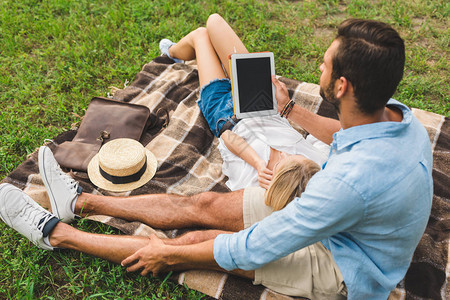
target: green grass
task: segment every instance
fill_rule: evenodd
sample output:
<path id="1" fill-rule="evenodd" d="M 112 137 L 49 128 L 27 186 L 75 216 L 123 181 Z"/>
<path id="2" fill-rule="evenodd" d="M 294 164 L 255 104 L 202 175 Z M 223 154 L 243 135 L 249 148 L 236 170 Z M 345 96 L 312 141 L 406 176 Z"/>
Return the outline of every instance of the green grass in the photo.
<path id="1" fill-rule="evenodd" d="M 407 60 L 404 79 L 394 97 L 410 106 L 450 116 L 449 91 L 449 2 L 444 0 L 366 1 L 361 0 L 259 1 L 245 0 L 223 1 L 86 1 L 8 1 L 0 1 L 0 178 L 4 177 L 17 166 L 47 138 L 51 138 L 68 129 L 82 115 L 92 97 L 107 95 L 110 86 L 122 86 L 126 80 L 131 81 L 144 63 L 159 55 L 158 43 L 161 38 L 167 37 L 177 40 L 198 26 L 203 26 L 209 14 L 217 12 L 226 18 L 251 51 L 269 50 L 275 52 L 277 73 L 290 78 L 318 83 L 320 75 L 319 67 L 324 52 L 332 40 L 338 23 L 349 17 L 371 18 L 387 22 L 396 28 L 405 40 L 407 49 Z M 0 298 L 145 298 L 199 298 L 200 294 L 190 291 L 159 278 L 145 278 L 124 272 L 121 267 L 75 252 L 51 253 L 39 250 L 1 223 L 0 266 Z M 110 228 L 83 222 L 81 229 L 97 232 L 114 231 Z"/>
<path id="2" fill-rule="evenodd" d="M 2 257 L 0 265 L 0 299 L 33 299 L 37 298 L 54 299 L 76 299 L 80 298 L 93 299 L 125 299 L 138 298 L 161 299 L 200 299 L 203 295 L 198 292 L 184 288 L 168 281 L 168 276 L 156 278 L 143 277 L 137 274 L 128 273 L 121 267 L 103 260 L 71 251 L 49 252 L 36 248 L 18 234 L 12 231 L 0 236 Z M 117 230 L 100 223 L 84 220 L 79 223 L 80 228 L 86 231 L 118 234 Z M 2 224 L 1 231 L 6 230 L 6 226 Z"/>

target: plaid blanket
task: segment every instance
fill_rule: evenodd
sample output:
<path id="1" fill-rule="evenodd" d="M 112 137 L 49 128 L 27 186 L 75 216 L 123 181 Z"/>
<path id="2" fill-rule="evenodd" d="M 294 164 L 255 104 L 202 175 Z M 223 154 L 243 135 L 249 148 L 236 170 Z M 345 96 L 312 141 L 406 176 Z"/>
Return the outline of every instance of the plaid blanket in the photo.
<path id="1" fill-rule="evenodd" d="M 84 173 L 74 173 L 86 192 L 108 195 L 129 195 L 151 193 L 169 193 L 189 195 L 205 191 L 227 192 L 226 178 L 221 171 L 222 161 L 217 147 L 218 141 L 211 133 L 196 103 L 199 91 L 198 74 L 194 64 L 175 64 L 165 56 L 161 56 L 144 66 L 130 86 L 114 90 L 113 99 L 140 104 L 149 107 L 154 117 L 163 109 L 169 113 L 170 119 L 167 127 L 162 128 L 158 122 L 147 131 L 145 138 L 146 148 L 154 153 L 158 162 L 158 170 L 154 178 L 144 186 L 129 193 L 113 193 L 99 189 L 92 185 Z M 434 159 L 433 177 L 434 181 L 434 194 L 432 211 L 426 231 L 415 253 L 410 267 L 404 279 L 391 294 L 389 299 L 448 299 L 450 295 L 450 288 L 447 284 L 449 271 L 450 183 L 450 121 L 443 116 L 413 108 L 414 113 L 427 129 L 432 143 Z M 174 275 L 171 279 L 218 299 L 293 299 L 260 286 L 254 286 L 250 281 L 219 272 L 193 270 Z M 3 180 L 21 188 L 44 207 L 49 208 L 48 198 L 38 171 L 36 151 L 21 165 Z M 322 115 L 337 118 L 333 108 L 321 100 L 318 85 L 281 78 L 287 85 L 290 95 L 297 103 L 310 110 Z M 154 233 L 163 238 L 173 238 L 184 232 L 180 230 L 158 231 L 138 222 L 129 222 L 107 216 L 93 216 L 92 219 L 108 224 L 130 235 L 146 235 Z M 64 133 L 55 138 L 51 147 L 73 138 L 76 132 L 72 130 Z M 292 125 L 303 134 L 308 134 L 302 129 L 294 124 Z"/>

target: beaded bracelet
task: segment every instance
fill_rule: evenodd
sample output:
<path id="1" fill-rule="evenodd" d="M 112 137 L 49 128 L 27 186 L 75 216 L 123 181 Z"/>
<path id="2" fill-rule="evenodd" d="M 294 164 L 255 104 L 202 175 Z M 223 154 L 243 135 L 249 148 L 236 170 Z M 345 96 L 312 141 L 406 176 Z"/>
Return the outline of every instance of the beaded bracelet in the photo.
<path id="1" fill-rule="evenodd" d="M 287 118 L 293 107 L 295 103 L 294 100 L 290 100 L 283 108 L 280 114 L 281 117 L 283 117 Z"/>

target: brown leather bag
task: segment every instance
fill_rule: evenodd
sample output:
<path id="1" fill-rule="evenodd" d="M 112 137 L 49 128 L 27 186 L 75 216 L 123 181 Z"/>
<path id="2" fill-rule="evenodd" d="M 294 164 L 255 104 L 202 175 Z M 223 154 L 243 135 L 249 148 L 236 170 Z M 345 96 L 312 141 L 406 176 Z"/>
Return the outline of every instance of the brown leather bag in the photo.
<path id="1" fill-rule="evenodd" d="M 57 146 L 54 153 L 55 158 L 61 166 L 72 169 L 82 171 L 86 171 L 91 158 L 96 155 L 103 144 L 111 140 L 119 138 L 131 138 L 139 141 L 148 127 L 150 118 L 150 110 L 145 106 L 122 102 L 100 97 L 96 97 L 91 100 L 85 115 L 75 136 L 72 141 L 67 141 Z"/>

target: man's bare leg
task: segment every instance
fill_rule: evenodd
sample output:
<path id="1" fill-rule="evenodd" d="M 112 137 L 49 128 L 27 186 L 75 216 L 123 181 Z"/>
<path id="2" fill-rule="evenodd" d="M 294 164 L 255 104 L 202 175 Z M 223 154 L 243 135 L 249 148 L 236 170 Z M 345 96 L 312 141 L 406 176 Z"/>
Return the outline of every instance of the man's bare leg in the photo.
<path id="1" fill-rule="evenodd" d="M 182 235 L 179 237 L 172 239 L 163 239 L 164 244 L 169 245 L 187 245 L 200 243 L 205 241 L 214 239 L 220 234 L 230 234 L 234 233 L 230 231 L 216 230 L 203 230 L 201 231 L 192 231 Z M 242 277 L 254 280 L 255 276 L 255 271 L 251 270 L 249 271 L 237 269 L 231 271 L 227 271 L 221 268 L 217 268 L 213 270 L 217 270 Z"/>
<path id="2" fill-rule="evenodd" d="M 214 239 L 220 234 L 230 234 L 234 233 L 230 231 L 216 230 L 204 230 L 202 231 L 192 231 L 173 239 L 162 239 L 163 243 L 167 245 L 188 245 L 200 243 L 205 241 Z M 246 278 L 254 280 L 255 276 L 255 271 L 251 270 L 249 271 L 237 269 L 231 271 L 227 271 L 221 268 L 212 268 L 215 270 L 224 272 Z"/>
<path id="3" fill-rule="evenodd" d="M 138 250 L 148 244 L 148 237 L 95 234 L 89 233 L 78 230 L 66 224 L 59 222 L 52 231 L 49 236 L 50 244 L 54 247 L 76 250 L 88 254 L 116 263 L 120 263 L 124 259 Z"/>
<path id="4" fill-rule="evenodd" d="M 116 235 L 95 234 L 81 231 L 61 222 L 59 222 L 52 231 L 49 236 L 50 244 L 55 247 L 69 249 L 78 251 L 116 263 L 120 263 L 124 259 L 148 244 L 148 237 L 138 236 Z M 205 230 L 203 231 L 195 231 L 189 232 L 179 237 L 172 239 L 161 239 L 165 244 L 172 245 L 185 245 L 199 243 L 208 240 L 213 239 L 218 235 L 222 233 L 233 233 L 228 231 L 212 230 Z"/>
<path id="5" fill-rule="evenodd" d="M 184 197 L 172 195 L 145 195 L 126 198 L 97 196 L 82 193 L 76 202 L 75 213 L 83 215 L 92 214 L 103 214 L 118 217 L 131 221 L 140 221 L 150 226 L 163 229 L 168 229 L 198 226 L 208 228 L 236 231 L 243 229 L 242 205 L 242 191 L 223 194 L 209 192 L 189 197 Z M 202 27 L 193 31 L 184 37 L 176 44 L 169 48 L 170 56 L 184 60 L 190 60 L 197 57 L 200 85 L 208 84 L 211 80 L 225 78 L 225 74 L 222 68 L 221 62 L 210 40 L 209 32 L 206 28 Z M 213 15 L 208 21 L 210 27 L 214 27 L 214 37 L 221 33 L 232 40 L 241 52 L 246 51 L 242 43 L 226 22 L 217 15 Z M 221 50 L 221 56 L 226 55 Z"/>
<path id="6" fill-rule="evenodd" d="M 52 231 L 49 236 L 49 240 L 52 246 L 62 248 L 74 250 L 81 252 L 119 264 L 125 259 L 149 243 L 148 237 L 94 234 L 81 231 L 74 228 L 69 225 L 59 222 Z M 183 240 L 188 243 L 195 241 L 201 242 L 207 239 L 211 239 L 221 233 L 228 233 L 218 230 L 201 232 L 196 231 L 172 240 L 168 239 L 163 240 L 164 243 L 175 245 L 182 245 Z M 253 279 L 254 277 L 254 271 L 235 270 L 230 273 L 243 277 Z M 220 268 L 215 268 L 215 270 L 228 272 Z M 196 237 L 194 236 L 200 234 Z"/>
<path id="7" fill-rule="evenodd" d="M 242 212 L 243 202 L 243 190 L 226 193 L 205 192 L 194 196 L 181 196 L 164 194 L 146 195 L 142 195 L 127 197 L 102 196 L 84 193 L 80 194 L 76 202 L 75 209 L 75 213 L 82 216 L 98 214 L 116 217 L 131 221 L 139 221 L 153 227 L 161 229 L 168 229 L 194 227 L 199 227 L 232 231 L 238 231 L 244 229 Z"/>

